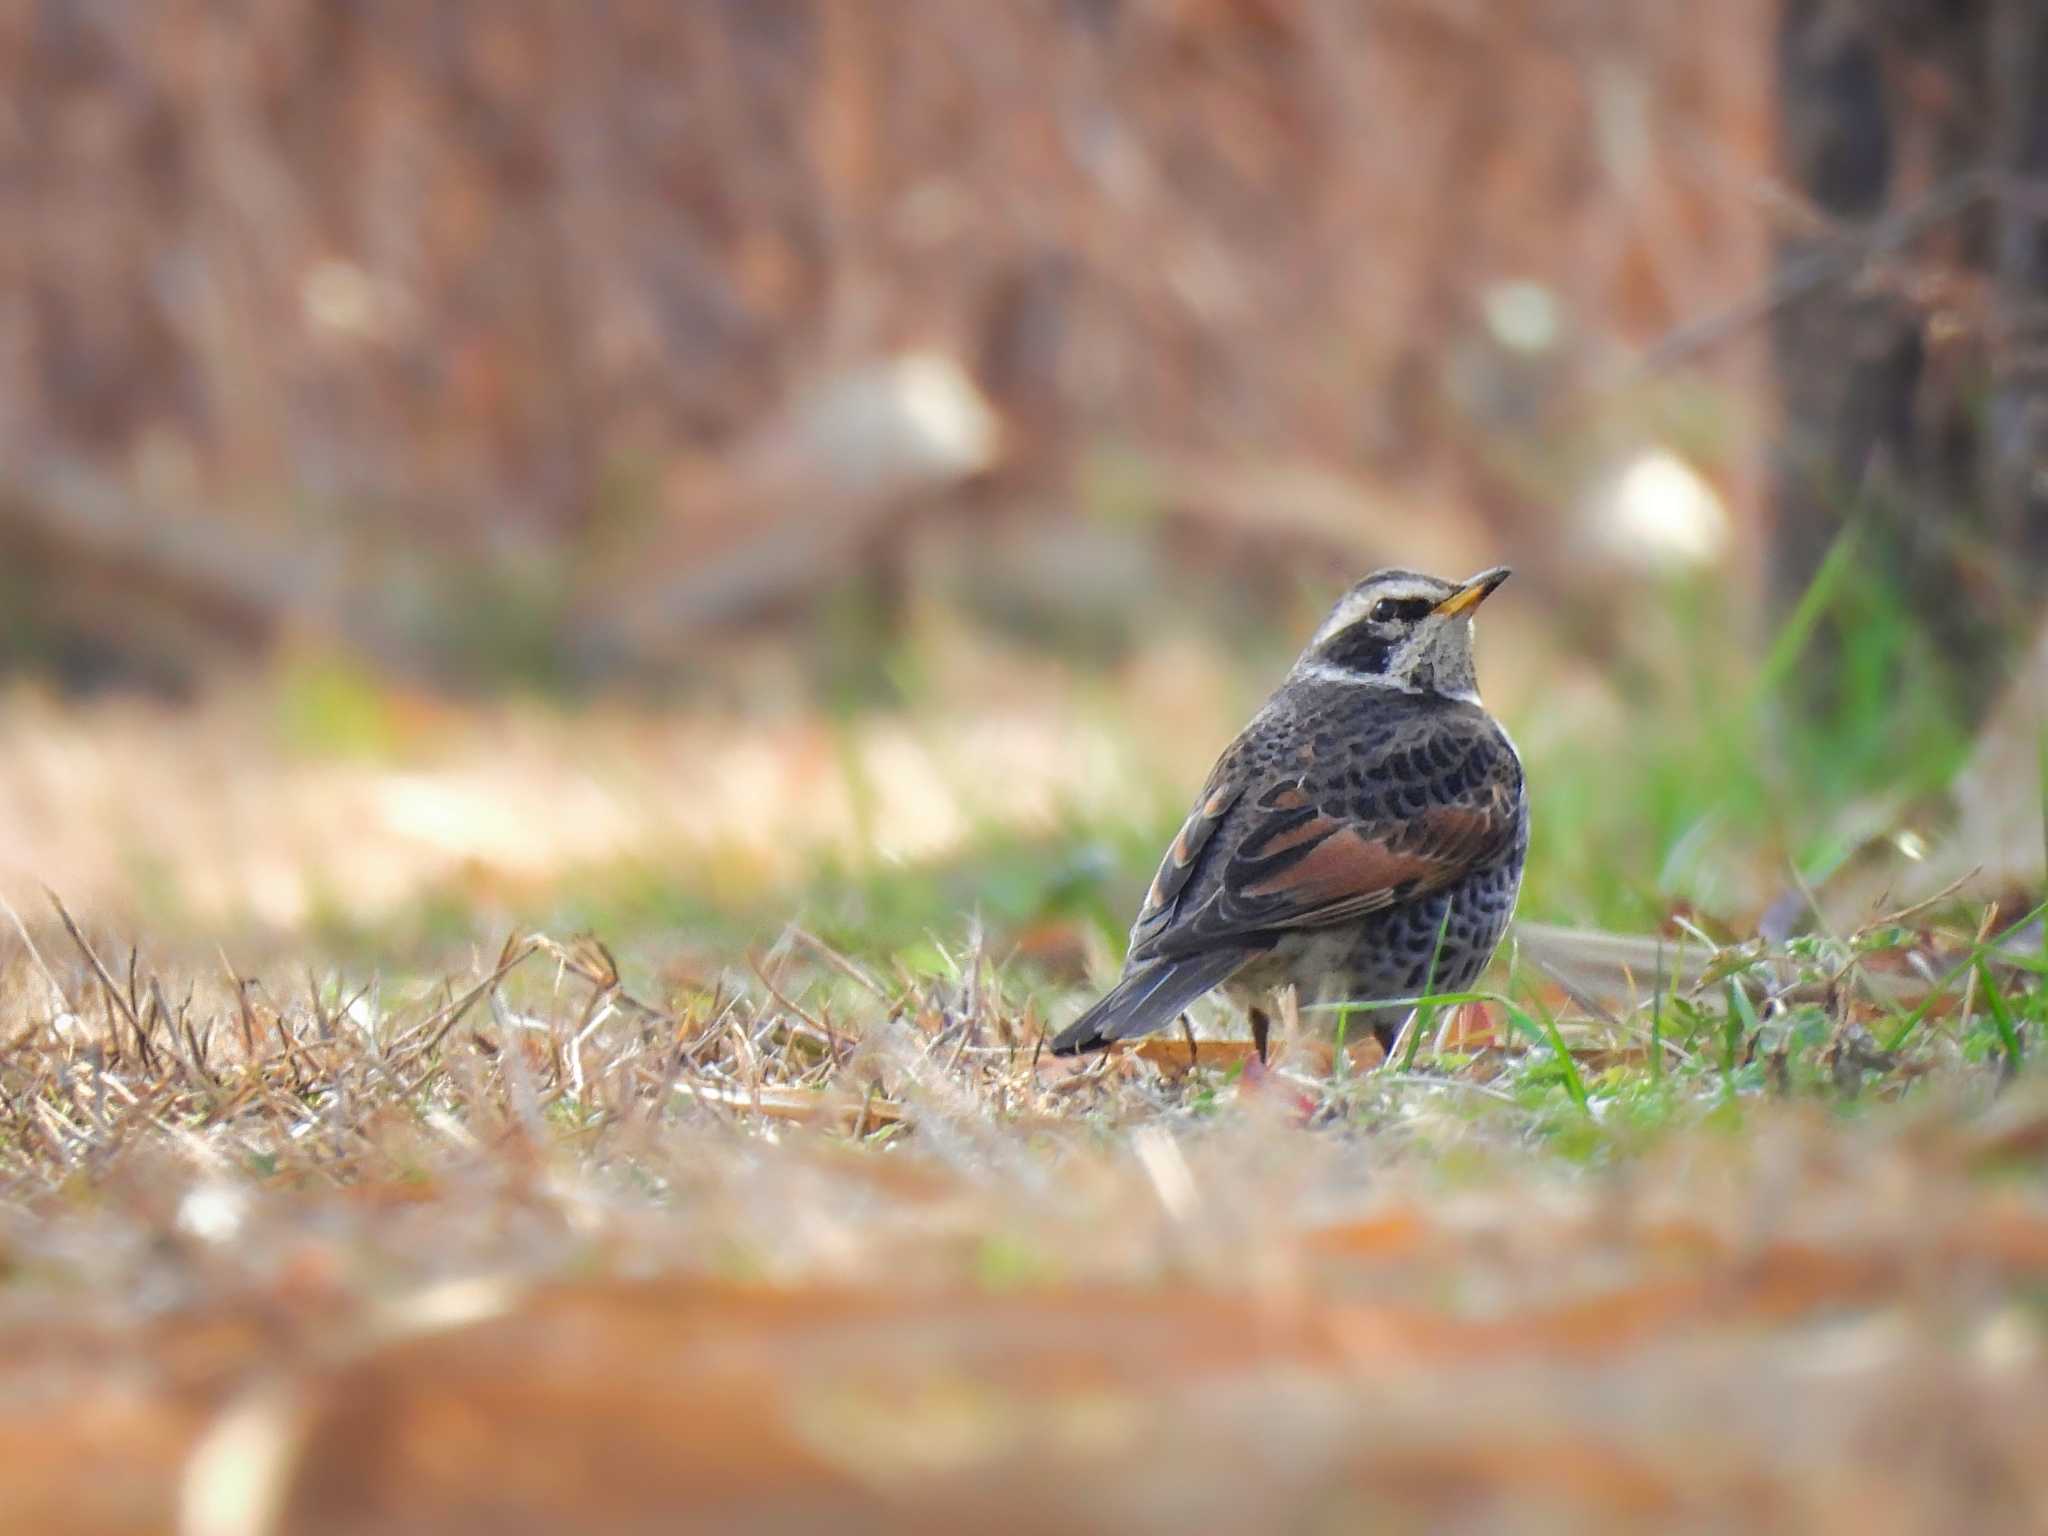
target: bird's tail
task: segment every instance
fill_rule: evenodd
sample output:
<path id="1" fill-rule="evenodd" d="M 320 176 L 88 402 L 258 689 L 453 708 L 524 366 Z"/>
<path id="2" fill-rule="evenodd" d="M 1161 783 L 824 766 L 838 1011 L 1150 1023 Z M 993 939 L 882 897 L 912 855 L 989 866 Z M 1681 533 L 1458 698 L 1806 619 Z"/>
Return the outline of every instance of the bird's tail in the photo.
<path id="1" fill-rule="evenodd" d="M 1153 963 L 1127 974 L 1118 984 L 1052 1040 L 1050 1048 L 1054 1055 L 1070 1055 L 1100 1049 L 1112 1042 L 1141 1035 L 1170 1023 L 1180 1012 L 1240 968 L 1250 956 L 1247 950 L 1226 950 Z"/>

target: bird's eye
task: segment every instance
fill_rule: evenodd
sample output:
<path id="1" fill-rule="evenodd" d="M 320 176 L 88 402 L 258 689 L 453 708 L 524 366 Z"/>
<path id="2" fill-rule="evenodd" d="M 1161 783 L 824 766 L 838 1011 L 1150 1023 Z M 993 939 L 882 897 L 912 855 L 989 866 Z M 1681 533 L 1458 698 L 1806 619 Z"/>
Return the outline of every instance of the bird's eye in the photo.
<path id="1" fill-rule="evenodd" d="M 1377 601 L 1369 612 L 1368 617 L 1373 623 L 1386 624 L 1396 622 L 1418 622 L 1430 612 L 1434 604 L 1427 598 L 1384 598 Z"/>

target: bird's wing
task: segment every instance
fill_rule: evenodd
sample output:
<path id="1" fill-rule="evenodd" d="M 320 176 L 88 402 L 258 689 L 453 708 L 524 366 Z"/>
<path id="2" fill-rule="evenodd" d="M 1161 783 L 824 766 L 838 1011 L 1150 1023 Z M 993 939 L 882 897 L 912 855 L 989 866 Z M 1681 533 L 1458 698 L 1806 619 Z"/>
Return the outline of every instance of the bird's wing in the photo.
<path id="1" fill-rule="evenodd" d="M 1213 775 L 1211 788 L 1170 849 L 1133 934 L 1133 958 L 1166 959 L 1222 945 L 1270 944 L 1286 930 L 1318 927 L 1360 917 L 1437 891 L 1505 851 L 1521 831 L 1523 785 L 1515 753 L 1490 719 L 1476 711 L 1420 716 L 1353 749 L 1341 773 L 1316 765 L 1313 754 L 1250 753 L 1242 737 Z M 1272 766 L 1247 773 L 1238 758 L 1264 757 Z"/>
<path id="2" fill-rule="evenodd" d="M 1131 930 L 1130 951 L 1135 958 L 1171 927 L 1199 867 L 1214 862 L 1206 857 L 1216 833 L 1243 796 L 1244 783 L 1233 770 L 1241 738 L 1216 765 L 1200 798 L 1167 849 Z"/>

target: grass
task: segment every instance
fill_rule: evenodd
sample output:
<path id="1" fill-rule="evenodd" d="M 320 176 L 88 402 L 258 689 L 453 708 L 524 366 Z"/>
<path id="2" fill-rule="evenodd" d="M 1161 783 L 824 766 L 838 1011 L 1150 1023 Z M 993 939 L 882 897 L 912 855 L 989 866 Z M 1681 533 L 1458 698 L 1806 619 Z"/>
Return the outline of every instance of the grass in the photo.
<path id="1" fill-rule="evenodd" d="M 1036 1058 L 1045 1023 L 1085 996 L 1085 982 L 992 951 L 979 924 L 887 951 L 821 929 L 788 927 L 764 951 L 684 981 L 630 980 L 601 942 L 516 935 L 482 974 L 400 984 L 375 972 L 271 989 L 236 974 L 153 969 L 139 953 L 93 943 L 59 908 L 62 924 L 21 955 L 7 992 L 6 1128 L 0 1168 L 18 1195 L 63 1184 L 76 1165 L 118 1154 L 137 1125 L 232 1138 L 281 1168 L 303 1156 L 337 1176 L 352 1160 L 317 1132 L 356 1133 L 324 1118 L 341 1104 L 456 1126 L 528 1107 L 572 1119 L 655 1121 L 699 1102 L 752 1111 L 762 1091 L 778 1095 L 776 1115 L 838 1124 L 857 1099 L 874 1132 L 896 1138 L 916 1117 L 903 1087 L 944 1063 L 951 1086 L 986 1093 L 992 1120 L 1040 1114 L 1084 1085 L 1096 1119 L 1115 1126 L 1217 1099 L 1219 1079 L 1128 1064 L 1076 1076 Z M 1996 911 L 1937 907 L 1876 917 L 1847 934 L 1717 943 L 1704 934 L 1657 948 L 1648 972 L 1604 960 L 1572 977 L 1574 935 L 1547 937 L 1548 959 L 1512 951 L 1500 989 L 1424 996 L 1398 1050 L 1401 1079 L 1479 1084 L 1521 1113 L 1490 1122 L 1492 1132 L 1538 1146 L 1576 1118 L 1629 1131 L 1620 1142 L 1570 1129 L 1571 1156 L 1599 1160 L 1630 1154 L 1650 1117 L 1672 1129 L 1701 1124 L 1730 1107 L 1774 1098 L 1842 1108 L 1865 1098 L 1908 1099 L 1922 1083 L 1986 1098 L 2026 1075 L 2029 1042 L 2048 1024 L 2048 961 L 2023 936 L 2043 908 L 2001 925 Z M 1017 878 L 1018 914 L 1092 925 L 1101 915 L 1099 875 L 1077 882 L 1051 866 Z M 1412 1106 L 1345 1076 L 1303 1083 L 1317 1119 L 1346 1118 L 1377 1132 Z M 927 912 L 932 886 L 907 895 L 860 885 L 859 920 L 909 923 Z M 528 1081 L 512 1076 L 508 1028 L 529 1042 Z M 868 1043 L 879 1029 L 916 1057 L 915 1071 Z M 970 883 L 970 869 L 920 876 L 923 881 Z"/>
<path id="2" fill-rule="evenodd" d="M 336 974 L 278 991 L 240 974 L 163 970 L 87 936 L 67 916 L 16 963 L 6 989 L 0 1175 L 17 1204 L 67 1186 L 77 1171 L 120 1159 L 145 1128 L 232 1146 L 268 1177 L 378 1178 L 393 1172 L 362 1140 L 362 1112 L 445 1130 L 460 1145 L 483 1123 L 574 1126 L 602 1137 L 690 1120 L 704 1111 L 816 1123 L 856 1139 L 895 1140 L 916 1124 L 927 1092 L 974 1096 L 991 1126 L 1060 1118 L 1078 1095 L 1098 1126 L 1132 1126 L 1216 1104 L 1235 1081 L 1155 1054 L 1077 1068 L 1038 1057 L 1044 1022 L 1073 996 L 972 949 L 934 945 L 882 967 L 796 928 L 739 972 L 663 996 L 629 980 L 598 941 L 516 935 L 481 972 L 428 983 Z M 1928 1088 L 1985 1103 L 2028 1075 L 2028 1044 L 2048 1023 L 2048 961 L 1997 936 L 1987 912 L 1974 925 L 1886 918 L 1848 935 L 1704 948 L 1678 974 L 1559 986 L 1545 965 L 1511 962 L 1502 989 L 1425 996 L 1394 1073 L 1408 1088 L 1486 1086 L 1457 1113 L 1458 1138 L 1481 1124 L 1504 1144 L 1542 1146 L 1569 1126 L 1568 1157 L 1603 1161 L 1641 1153 L 1645 1105 L 1667 1131 L 1703 1124 L 1733 1105 L 1805 1101 L 1838 1113 L 1867 1100 L 1907 1100 Z M 1308 1119 L 1382 1133 L 1399 1124 L 1403 1156 L 1434 1151 L 1430 1133 L 1411 1123 L 1414 1095 L 1354 1074 L 1325 1079 L 1309 1072 L 1298 1083 Z M 1588 1137 L 1578 1120 L 1627 1134 Z"/>
<path id="3" fill-rule="evenodd" d="M 1970 747 L 1969 733 L 1954 713 L 1942 668 L 1894 592 L 1857 561 L 1854 539 L 1843 537 L 1803 599 L 1757 656 L 1740 635 L 1744 614 L 1722 591 L 1679 585 L 1665 590 L 1658 608 L 1634 616 L 1636 646 L 1617 668 L 1616 687 L 1631 725 L 1626 731 L 1586 731 L 1574 716 L 1555 739 L 1525 725 L 1525 748 L 1534 742 L 1535 839 L 1524 910 L 1547 918 L 1640 929 L 1661 924 L 1675 906 L 1724 917 L 1752 916 L 1782 889 L 1824 886 L 1858 855 L 1887 835 L 1927 824 L 1926 806 L 1949 781 Z M 1813 643 L 1824 628 L 1832 639 L 1829 688 L 1815 684 Z"/>
<path id="4" fill-rule="evenodd" d="M 1091 1500 L 1128 1497 L 1136 1525 L 1162 1529 L 1187 1488 L 1224 1500 L 1215 1433 L 1261 1468 L 1258 1512 L 1365 1509 L 1396 1525 L 1610 1528 L 1757 1518 L 1823 1531 L 1854 1523 L 1819 1492 L 1845 1477 L 1940 1510 L 2034 1507 L 2044 1319 L 2030 1297 L 2048 1293 L 2048 1096 L 2024 1049 L 2048 1023 L 2039 953 L 2002 946 L 1986 924 L 1911 914 L 1841 937 L 1707 947 L 1651 994 L 1560 986 L 1519 956 L 1498 990 L 1438 995 L 1399 1070 L 1331 1073 L 1306 1038 L 1264 1072 L 1225 1042 L 1163 1041 L 1081 1065 L 1040 1056 L 1042 1024 L 1071 998 L 970 943 L 892 965 L 791 929 L 743 972 L 666 993 L 592 942 L 526 934 L 459 976 L 307 975 L 294 984 L 157 965 L 63 922 L 0 975 L 0 1317 L 16 1320 L 4 1384 L 35 1416 L 0 1409 L 13 1506 L 57 1529 L 150 1529 L 175 1501 L 219 1523 L 244 1518 L 252 1479 L 279 1523 L 187 1529 L 350 1528 L 428 1509 L 446 1529 L 504 1517 L 629 1521 L 714 1482 L 771 1527 L 790 1487 L 918 1531 L 970 1519 L 1063 1530 Z M 1890 1462 L 1873 1449 L 1931 1394 L 1977 1428 L 1970 1458 Z M 1301 1454 L 1330 1435 L 1378 1446 L 1398 1405 L 1401 1445 L 1439 1472 L 1404 1481 L 1404 1456 Z M 1062 1500 L 1017 1504 L 1016 1460 L 1059 1469 Z M 146 1373 L 141 1393 L 77 1374 L 110 1353 Z M 490 1449 L 435 1471 L 417 1434 Z M 120 1488 L 78 1476 L 112 1453 L 130 1470 Z M 246 1434 L 286 1447 L 232 1476 Z M 1219 1503 L 1223 1529 L 1257 1528 Z"/>
<path id="5" fill-rule="evenodd" d="M 1097 985 L 1188 789 L 1143 754 L 1135 685 L 1062 704 L 1118 778 L 1115 794 L 1020 822 L 939 776 L 963 833 L 924 858 L 876 853 L 898 828 L 859 718 L 810 751 L 867 783 L 850 810 L 864 837 L 808 850 L 799 882 L 755 877 L 759 850 L 661 842 L 480 901 L 472 881 L 373 921 L 337 909 L 314 940 L 262 943 L 260 965 L 126 927 L 27 910 L 0 979 L 0 1491 L 27 1529 L 199 1531 L 502 1527 L 629 1526 L 654 1511 L 801 1529 L 819 1508 L 857 1529 L 1070 1528 L 1109 1507 L 1133 1529 L 1204 1528 L 1852 1529 L 1876 1506 L 1991 1530 L 2028 1528 L 2047 1494 L 2035 1449 L 2047 1421 L 2048 1149 L 2048 956 L 2027 913 L 1949 897 L 1918 905 L 1831 902 L 1847 857 L 1944 777 L 1963 749 L 1942 723 L 1903 733 L 1867 679 L 1912 672 L 1912 648 L 1877 626 L 1828 739 L 1784 734 L 1806 634 L 1870 599 L 1835 567 L 1759 668 L 1692 643 L 1723 621 L 1710 593 L 1674 592 L 1646 614 L 1620 730 L 1515 716 L 1537 794 L 1537 847 L 1519 936 L 1480 990 L 1426 996 L 1391 1065 L 1370 1041 L 1330 1050 L 1319 1010 L 1283 1010 L 1273 1066 L 1208 1031 L 1078 1063 L 1044 1057 L 1039 1044 Z M 433 770 L 418 722 L 357 679 L 302 668 L 291 685 L 290 749 Z M 889 751 L 956 732 L 941 677 L 906 683 Z M 635 773 L 633 729 L 581 720 L 572 757 Z M 1755 936 L 1781 889 L 1819 897 L 1808 931 Z"/>
<path id="6" fill-rule="evenodd" d="M 1556 694 L 1584 698 L 1590 677 L 1583 659 L 1545 655 L 1503 707 L 1531 766 L 1533 841 L 1521 910 L 1528 918 L 1633 931 L 1657 930 L 1675 911 L 1737 931 L 1783 894 L 1825 887 L 1896 834 L 1939 838 L 1938 798 L 1970 748 L 1969 734 L 1953 713 L 1939 663 L 1881 580 L 1856 562 L 1854 541 L 1844 538 L 1790 618 L 1760 647 L 1739 637 L 1745 615 L 1725 590 L 1681 582 L 1643 592 L 1628 615 L 1628 647 L 1595 686 L 1609 697 L 1595 710 L 1557 703 Z M 1088 921 L 1113 950 L 1159 849 L 1177 826 L 1200 763 L 1137 765 L 1129 794 L 1105 807 L 1065 811 L 1051 826 L 980 822 L 944 858 L 915 860 L 832 857 L 814 863 L 795 899 L 796 918 L 855 948 L 900 949 L 975 914 L 1000 934 L 1066 918 Z M 526 920 L 626 932 L 687 920 L 763 941 L 792 914 L 792 891 L 766 888 L 748 902 L 702 891 L 686 867 L 638 871 L 625 882 L 598 866 L 553 905 L 510 914 Z M 1216 688 L 1230 708 L 1185 729 L 1217 744 L 1283 665 L 1270 644 L 1244 646 L 1260 664 L 1227 671 Z M 1076 714 L 1128 740 L 1134 701 L 1125 683 L 1082 695 Z M 1826 632 L 1837 684 L 1816 713 L 1812 646 Z M 912 720 L 943 706 L 944 692 L 906 682 L 899 707 Z"/>

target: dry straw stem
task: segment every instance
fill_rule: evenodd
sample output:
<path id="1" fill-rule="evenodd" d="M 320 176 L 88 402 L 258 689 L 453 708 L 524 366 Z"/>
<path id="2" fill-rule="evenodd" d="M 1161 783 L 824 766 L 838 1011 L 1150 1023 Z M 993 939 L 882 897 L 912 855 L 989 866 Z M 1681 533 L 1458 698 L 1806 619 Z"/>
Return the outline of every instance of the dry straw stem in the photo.
<path id="1" fill-rule="evenodd" d="M 1327 1071 L 1311 1040 L 1260 1072 L 1232 1042 L 1165 1039 L 1085 1066 L 1036 1059 L 1003 975 L 970 953 L 950 977 L 881 980 L 806 934 L 709 992 L 655 1000 L 632 989 L 603 945 L 521 933 L 466 979 L 321 986 L 284 998 L 244 975 L 161 973 L 59 916 L 68 951 L 18 952 L 0 981 L 8 1054 L 0 1065 L 0 1498 L 25 1530 L 201 1533 L 673 1528 L 675 1521 L 765 1529 L 1217 1529 L 1329 1523 L 1493 1530 L 1866 1529 L 1876 1510 L 1994 1531 L 2038 1528 L 2048 1401 L 2033 1292 L 2048 1280 L 2048 1208 L 2028 1171 L 2048 1141 L 2048 1104 L 2024 1075 L 1984 1109 L 1997 1070 L 1958 1067 L 1945 1021 L 1913 1043 L 1951 1086 L 1853 1124 L 1808 1097 L 1752 1104 L 1745 1137 L 1676 1131 L 1596 1170 L 1530 1151 L 1546 1114 L 1528 1094 L 1553 1047 L 1460 1012 L 1458 1074 L 1426 1048 L 1406 1074 Z M 1556 1024 L 1601 1112 L 1644 1049 L 1636 1004 Z"/>

